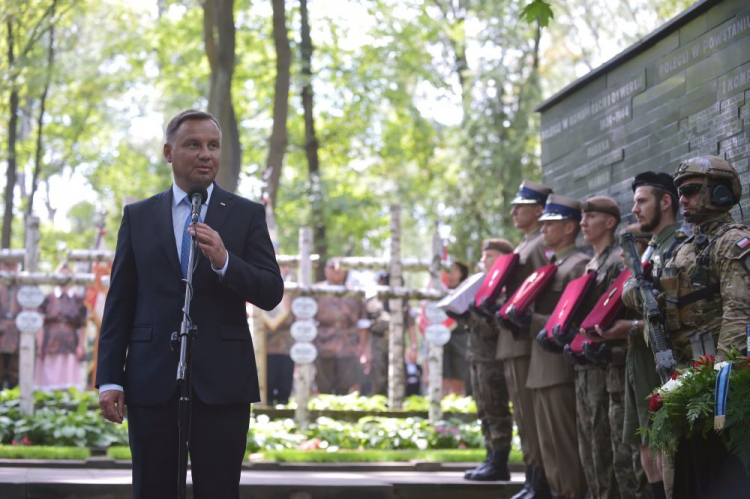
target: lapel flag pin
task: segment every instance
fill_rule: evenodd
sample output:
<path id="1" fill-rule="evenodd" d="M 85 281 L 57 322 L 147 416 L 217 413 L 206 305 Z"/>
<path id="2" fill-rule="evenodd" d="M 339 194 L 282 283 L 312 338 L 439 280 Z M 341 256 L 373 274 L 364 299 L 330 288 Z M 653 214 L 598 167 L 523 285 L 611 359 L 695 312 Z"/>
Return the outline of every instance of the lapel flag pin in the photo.
<path id="1" fill-rule="evenodd" d="M 227 205 L 223 202 L 218 203 L 223 207 Z"/>

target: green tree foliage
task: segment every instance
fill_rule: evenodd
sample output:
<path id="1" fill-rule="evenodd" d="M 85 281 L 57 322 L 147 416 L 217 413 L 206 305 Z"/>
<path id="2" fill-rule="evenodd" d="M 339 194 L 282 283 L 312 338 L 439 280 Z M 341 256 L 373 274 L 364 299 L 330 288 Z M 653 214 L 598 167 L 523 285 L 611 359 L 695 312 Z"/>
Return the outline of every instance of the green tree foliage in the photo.
<path id="1" fill-rule="evenodd" d="M 626 47 L 686 6 L 686 0 L 635 0 L 626 4 L 592 0 L 561 2 L 533 0 L 339 0 L 335 9 L 322 0 L 310 0 L 314 116 L 319 155 L 322 211 L 329 254 L 383 254 L 388 238 L 388 204 L 398 201 L 404 209 L 404 254 L 425 257 L 435 223 L 440 223 L 455 255 L 462 258 L 470 248 L 476 256 L 480 239 L 490 236 L 515 237 L 508 216 L 508 202 L 522 178 L 539 178 L 538 122 L 533 107 L 543 98 Z M 172 175 L 161 154 L 165 121 L 183 108 L 207 108 L 211 72 L 204 45 L 202 3 L 198 0 L 168 0 L 134 3 L 123 0 L 57 0 L 54 27 L 54 58 L 43 120 L 41 167 L 34 211 L 49 220 L 42 226 L 43 261 L 57 259 L 63 243 L 71 248 L 94 244 L 94 223 L 106 214 L 109 247 L 113 247 L 122 206 L 127 198 L 142 199 L 168 187 Z M 238 192 L 256 200 L 261 196 L 273 125 L 276 72 L 272 1 L 234 0 L 235 64 L 231 84 L 242 152 Z M 7 138 L 11 83 L 18 89 L 16 162 L 20 179 L 14 206 L 18 218 L 31 191 L 43 90 L 48 76 L 48 21 L 42 22 L 38 37 L 31 27 L 54 1 L 18 2 L 3 0 L 5 28 L 9 20 L 18 31 L 17 48 L 25 37 L 37 37 L 26 55 L 9 66 L 7 37 L 0 35 L 0 130 Z M 287 152 L 281 163 L 276 211 L 282 253 L 296 253 L 298 229 L 310 220 L 310 187 L 305 154 L 305 129 L 301 99 L 300 21 L 299 2 L 285 2 L 291 54 Z M 95 194 L 66 213 L 58 213 L 66 179 L 78 182 L 83 177 Z M 22 224 L 15 220 L 12 245 L 22 245 Z"/>

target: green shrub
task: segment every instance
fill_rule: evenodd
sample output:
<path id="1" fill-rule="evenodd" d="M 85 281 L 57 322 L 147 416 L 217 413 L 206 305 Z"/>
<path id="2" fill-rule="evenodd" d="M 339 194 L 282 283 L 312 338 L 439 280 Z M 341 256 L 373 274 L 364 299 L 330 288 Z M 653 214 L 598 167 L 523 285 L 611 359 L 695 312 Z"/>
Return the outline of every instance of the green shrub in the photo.
<path id="1" fill-rule="evenodd" d="M 34 445 L 73 446 L 80 447 L 107 447 L 116 443 L 123 444 L 127 442 L 127 424 L 117 425 L 108 422 L 97 412 L 89 411 L 86 403 L 82 402 L 74 411 L 63 408 L 53 407 L 43 407 L 35 411 L 34 415 L 22 415 L 13 424 L 13 439 L 17 440 L 26 437 Z"/>
<path id="2" fill-rule="evenodd" d="M 55 392 L 35 392 L 35 401 L 39 404 L 33 415 L 22 415 L 19 409 L 18 388 L 0 391 L 0 444 L 8 444 L 24 440 L 34 446 L 106 447 L 116 443 L 127 443 L 127 424 L 115 425 L 106 421 L 97 410 L 90 410 L 91 401 L 96 400 L 94 392 L 79 392 L 75 389 Z"/>
<path id="3" fill-rule="evenodd" d="M 271 450 L 392 450 L 479 449 L 484 445 L 479 424 L 455 420 L 442 421 L 433 425 L 423 418 L 390 418 L 375 416 L 362 417 L 356 422 L 320 417 L 304 431 L 291 419 L 271 420 L 266 414 L 251 418 L 251 425 L 247 437 L 248 451 Z M 0 391 L 0 445 L 21 442 L 35 446 L 109 447 L 127 444 L 127 422 L 118 426 L 105 420 L 96 409 L 90 407 L 96 400 L 96 393 L 72 390 L 57 392 L 35 392 L 37 407 L 34 415 L 22 415 L 19 410 L 18 389 Z M 379 411 L 385 409 L 385 397 L 362 397 L 355 393 L 343 397 L 324 396 L 318 397 L 319 408 L 326 407 L 334 410 L 361 411 Z M 446 397 L 444 407 L 470 412 L 474 404 L 472 398 Z M 415 404 L 425 404 L 423 396 L 409 399 Z M 119 449 L 112 451 L 128 459 L 129 454 Z"/>
<path id="4" fill-rule="evenodd" d="M 322 411 L 332 411 L 336 410 L 358 412 L 356 411 L 379 412 L 389 411 L 386 397 L 382 395 L 361 396 L 357 391 L 343 396 L 324 394 L 320 394 L 312 398 L 308 404 L 309 410 Z M 476 413 L 476 403 L 472 397 L 461 397 L 451 393 L 442 399 L 441 407 L 444 412 L 471 413 Z M 429 401 L 426 397 L 413 395 L 405 399 L 402 409 L 409 412 L 427 412 L 429 408 Z M 277 407 L 289 409 L 296 409 L 297 403 L 293 400 L 284 406 Z"/>
<path id="5" fill-rule="evenodd" d="M 251 421 L 247 442 L 248 451 L 295 449 L 320 449 L 335 450 L 342 449 L 421 450 L 443 448 L 479 448 L 483 446 L 481 430 L 478 424 L 472 424 L 459 421 L 443 421 L 433 426 L 424 418 L 390 418 L 369 416 L 361 418 L 356 422 L 339 421 L 324 417 L 319 418 L 303 432 L 292 419 L 272 421 L 268 416 L 261 415 Z"/>

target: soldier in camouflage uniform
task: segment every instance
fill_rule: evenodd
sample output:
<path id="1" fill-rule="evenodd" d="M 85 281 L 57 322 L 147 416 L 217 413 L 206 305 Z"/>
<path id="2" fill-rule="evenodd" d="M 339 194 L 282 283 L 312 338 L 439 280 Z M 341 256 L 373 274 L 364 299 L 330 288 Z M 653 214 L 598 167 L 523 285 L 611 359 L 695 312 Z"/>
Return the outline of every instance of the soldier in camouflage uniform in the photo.
<path id="1" fill-rule="evenodd" d="M 624 328 L 615 326 L 603 331 L 597 328 L 601 335 L 589 336 L 581 329 L 583 335 L 593 342 L 607 341 L 606 355 L 597 362 L 576 365 L 577 420 L 579 439 L 579 452 L 592 498 L 629 498 L 643 497 L 643 491 L 646 487 L 645 475 L 641 470 L 637 447 L 622 443 L 622 429 L 624 418 L 624 407 L 626 339 L 629 325 L 626 320 Z M 588 299 L 582 306 L 582 311 L 586 314 L 592 310 L 601 295 L 606 292 L 624 268 L 618 244 L 613 234 L 620 221 L 620 208 L 613 199 L 605 196 L 594 196 L 582 202 L 582 216 L 581 225 L 584 241 L 592 245 L 595 253 L 585 270 L 596 272 L 596 280 Z"/>
<path id="2" fill-rule="evenodd" d="M 469 313 L 468 328 L 469 336 L 467 357 L 470 363 L 470 376 L 473 394 L 477 404 L 477 415 L 480 421 L 487 451 L 487 460 L 477 468 L 466 472 L 464 477 L 469 480 L 483 481 L 498 480 L 509 480 L 508 461 L 512 438 L 513 418 L 510 411 L 508 392 L 504 375 L 503 362 L 495 358 L 498 340 L 498 330 L 494 325 L 494 321 L 490 322 L 472 307 Z M 500 255 L 513 253 L 513 245 L 505 239 L 488 239 L 483 242 L 482 251 L 482 260 L 485 270 L 489 270 Z"/>
<path id="3" fill-rule="evenodd" d="M 728 212 L 742 197 L 742 185 L 735 169 L 722 158 L 714 156 L 701 156 L 682 162 L 676 170 L 674 178 L 685 220 L 693 224 L 693 233 L 672 255 L 665 265 L 660 285 L 663 295 L 673 351 L 679 367 L 685 367 L 702 354 L 716 354 L 717 360 L 726 361 L 734 349 L 746 352 L 746 328 L 750 322 L 750 231 L 744 224 L 735 222 Z M 684 497 L 697 482 L 694 477 L 685 477 L 685 468 L 692 458 L 689 450 L 680 450 L 674 466 L 674 495 L 670 494 L 666 469 L 664 474 L 668 497 Z"/>
<path id="4" fill-rule="evenodd" d="M 525 487 L 511 499 L 540 499 L 549 497 L 549 490 L 543 465 L 531 389 L 526 388 L 526 381 L 529 373 L 532 338 L 527 324 L 517 336 L 500 325 L 496 358 L 503 361 L 505 378 L 510 398 L 513 404 L 513 417 L 517 427 L 526 468 Z M 516 290 L 534 271 L 547 263 L 539 220 L 548 196 L 553 190 L 542 184 L 524 180 L 512 202 L 511 214 L 515 228 L 523 232 L 524 237 L 514 251 L 519 255 L 518 267 L 506 284 L 508 295 Z"/>
<path id="5" fill-rule="evenodd" d="M 742 187 L 738 174 L 732 166 L 722 158 L 715 156 L 701 156 L 684 161 L 677 168 L 674 177 L 685 219 L 693 224 L 693 233 L 673 254 L 665 265 L 661 285 L 674 355 L 679 367 L 685 367 L 702 354 L 715 354 L 718 361 L 726 361 L 735 349 L 742 353 L 746 352 L 746 329 L 750 324 L 750 230 L 742 223 L 736 222 L 728 211 L 741 201 Z M 704 448 L 694 448 L 680 445 L 675 461 L 674 490 L 673 497 L 697 497 L 700 483 L 711 479 L 700 466 L 694 464 L 694 457 L 705 452 Z"/>
<path id="6" fill-rule="evenodd" d="M 660 384 L 653 354 L 647 343 L 648 332 L 644 330 L 645 320 L 635 318 L 631 320 L 629 334 L 629 346 L 626 358 L 625 419 L 623 427 L 623 443 L 639 445 L 641 463 L 651 487 L 652 495 L 655 499 L 665 498 L 669 484 L 663 480 L 661 455 L 652 456 L 645 433 L 638 434 L 638 428 L 648 428 L 650 416 L 648 397 Z M 654 233 L 644 258 L 652 264 L 652 280 L 658 289 L 664 264 L 684 238 L 684 233 L 680 230 L 680 224 L 675 221 L 678 208 L 678 196 L 671 174 L 648 171 L 636 175 L 632 184 L 634 203 L 632 211 L 640 225 L 641 231 Z M 623 303 L 629 308 L 641 315 L 640 298 L 631 278 L 625 283 L 622 297 Z"/>
<path id="7" fill-rule="evenodd" d="M 673 349 L 679 366 L 683 367 L 702 354 L 716 354 L 717 360 L 726 361 L 734 348 L 744 353 L 746 346 L 746 326 L 750 325 L 750 231 L 744 224 L 736 222 L 728 212 L 740 200 L 742 188 L 738 175 L 732 166 L 720 157 L 704 156 L 691 159 L 680 164 L 674 176 L 685 220 L 694 224 L 693 233 L 677 250 L 665 266 L 661 287 L 666 299 L 666 308 Z"/>

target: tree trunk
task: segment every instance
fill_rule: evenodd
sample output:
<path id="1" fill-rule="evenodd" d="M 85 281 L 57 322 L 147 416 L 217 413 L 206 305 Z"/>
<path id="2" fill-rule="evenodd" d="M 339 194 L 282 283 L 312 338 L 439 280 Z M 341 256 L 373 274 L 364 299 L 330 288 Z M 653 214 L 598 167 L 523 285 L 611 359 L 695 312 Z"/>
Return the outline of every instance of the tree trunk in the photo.
<path id="1" fill-rule="evenodd" d="M 277 57 L 276 62 L 276 75 L 273 114 L 273 124 L 269 147 L 266 170 L 264 174 L 264 193 L 274 210 L 277 204 L 277 197 L 283 160 L 288 143 L 287 120 L 288 116 L 291 57 L 291 51 L 286 24 L 285 5 L 285 0 L 272 0 L 273 12 L 273 34 Z"/>
<path id="2" fill-rule="evenodd" d="M 314 231 L 314 250 L 320 257 L 321 262 L 325 262 L 327 255 L 326 230 L 323 215 L 324 200 L 318 153 L 318 142 L 315 132 L 313 111 L 312 62 L 313 47 L 310 34 L 310 29 L 307 5 L 307 0 L 300 0 L 301 33 L 302 79 L 303 80 L 302 99 L 305 127 L 305 149 L 308 165 L 308 169 L 310 180 L 311 220 Z M 319 265 L 316 270 L 316 279 L 321 282 L 324 278 L 324 265 Z"/>
<path id="3" fill-rule="evenodd" d="M 541 95 L 540 77 L 539 72 L 541 29 L 541 24 L 538 19 L 531 52 L 532 60 L 530 72 L 518 95 L 518 111 L 511 127 L 518 131 L 518 133 L 528 138 L 531 133 L 535 133 L 536 129 L 531 127 L 531 121 L 537 117 L 533 109 Z M 511 201 L 515 195 L 510 186 L 516 186 L 525 174 L 524 169 L 525 165 L 520 161 L 524 153 L 522 151 L 515 160 L 509 163 L 509 168 L 506 169 L 508 178 L 504 180 L 501 192 L 503 207 L 503 213 L 509 213 L 511 208 Z M 511 216 L 504 216 L 501 221 L 506 231 L 513 231 L 514 225 Z"/>
<path id="4" fill-rule="evenodd" d="M 41 171 L 41 165 L 43 150 L 43 143 L 44 117 L 46 106 L 46 102 L 53 72 L 54 56 L 54 23 L 49 27 L 49 37 L 47 69 L 45 84 L 40 100 L 40 109 L 37 124 L 37 139 L 35 157 L 34 169 L 32 177 L 31 192 L 30 192 L 26 209 L 26 215 L 30 216 L 33 212 L 34 197 L 38 187 L 39 178 Z M 57 0 L 53 0 L 51 17 L 54 17 Z"/>
<path id="5" fill-rule="evenodd" d="M 16 145 L 19 99 L 18 91 L 13 74 L 13 66 L 15 61 L 13 27 L 13 19 L 9 17 L 6 23 L 7 28 L 8 62 L 9 72 L 11 75 L 10 87 L 8 133 L 7 142 L 7 164 L 5 198 L 5 208 L 3 220 L 1 248 L 10 248 L 12 230 L 13 214 L 13 201 L 17 175 L 16 154 Z"/>
<path id="6" fill-rule="evenodd" d="M 235 30 L 233 14 L 234 0 L 203 0 L 204 20 L 203 25 L 205 50 L 211 70 L 210 85 L 208 101 L 208 110 L 218 121 L 222 130 L 222 143 L 220 168 L 216 180 L 220 186 L 230 191 L 235 191 L 238 185 L 241 163 L 241 151 L 237 121 L 232 101 L 231 87 L 235 61 Z"/>

